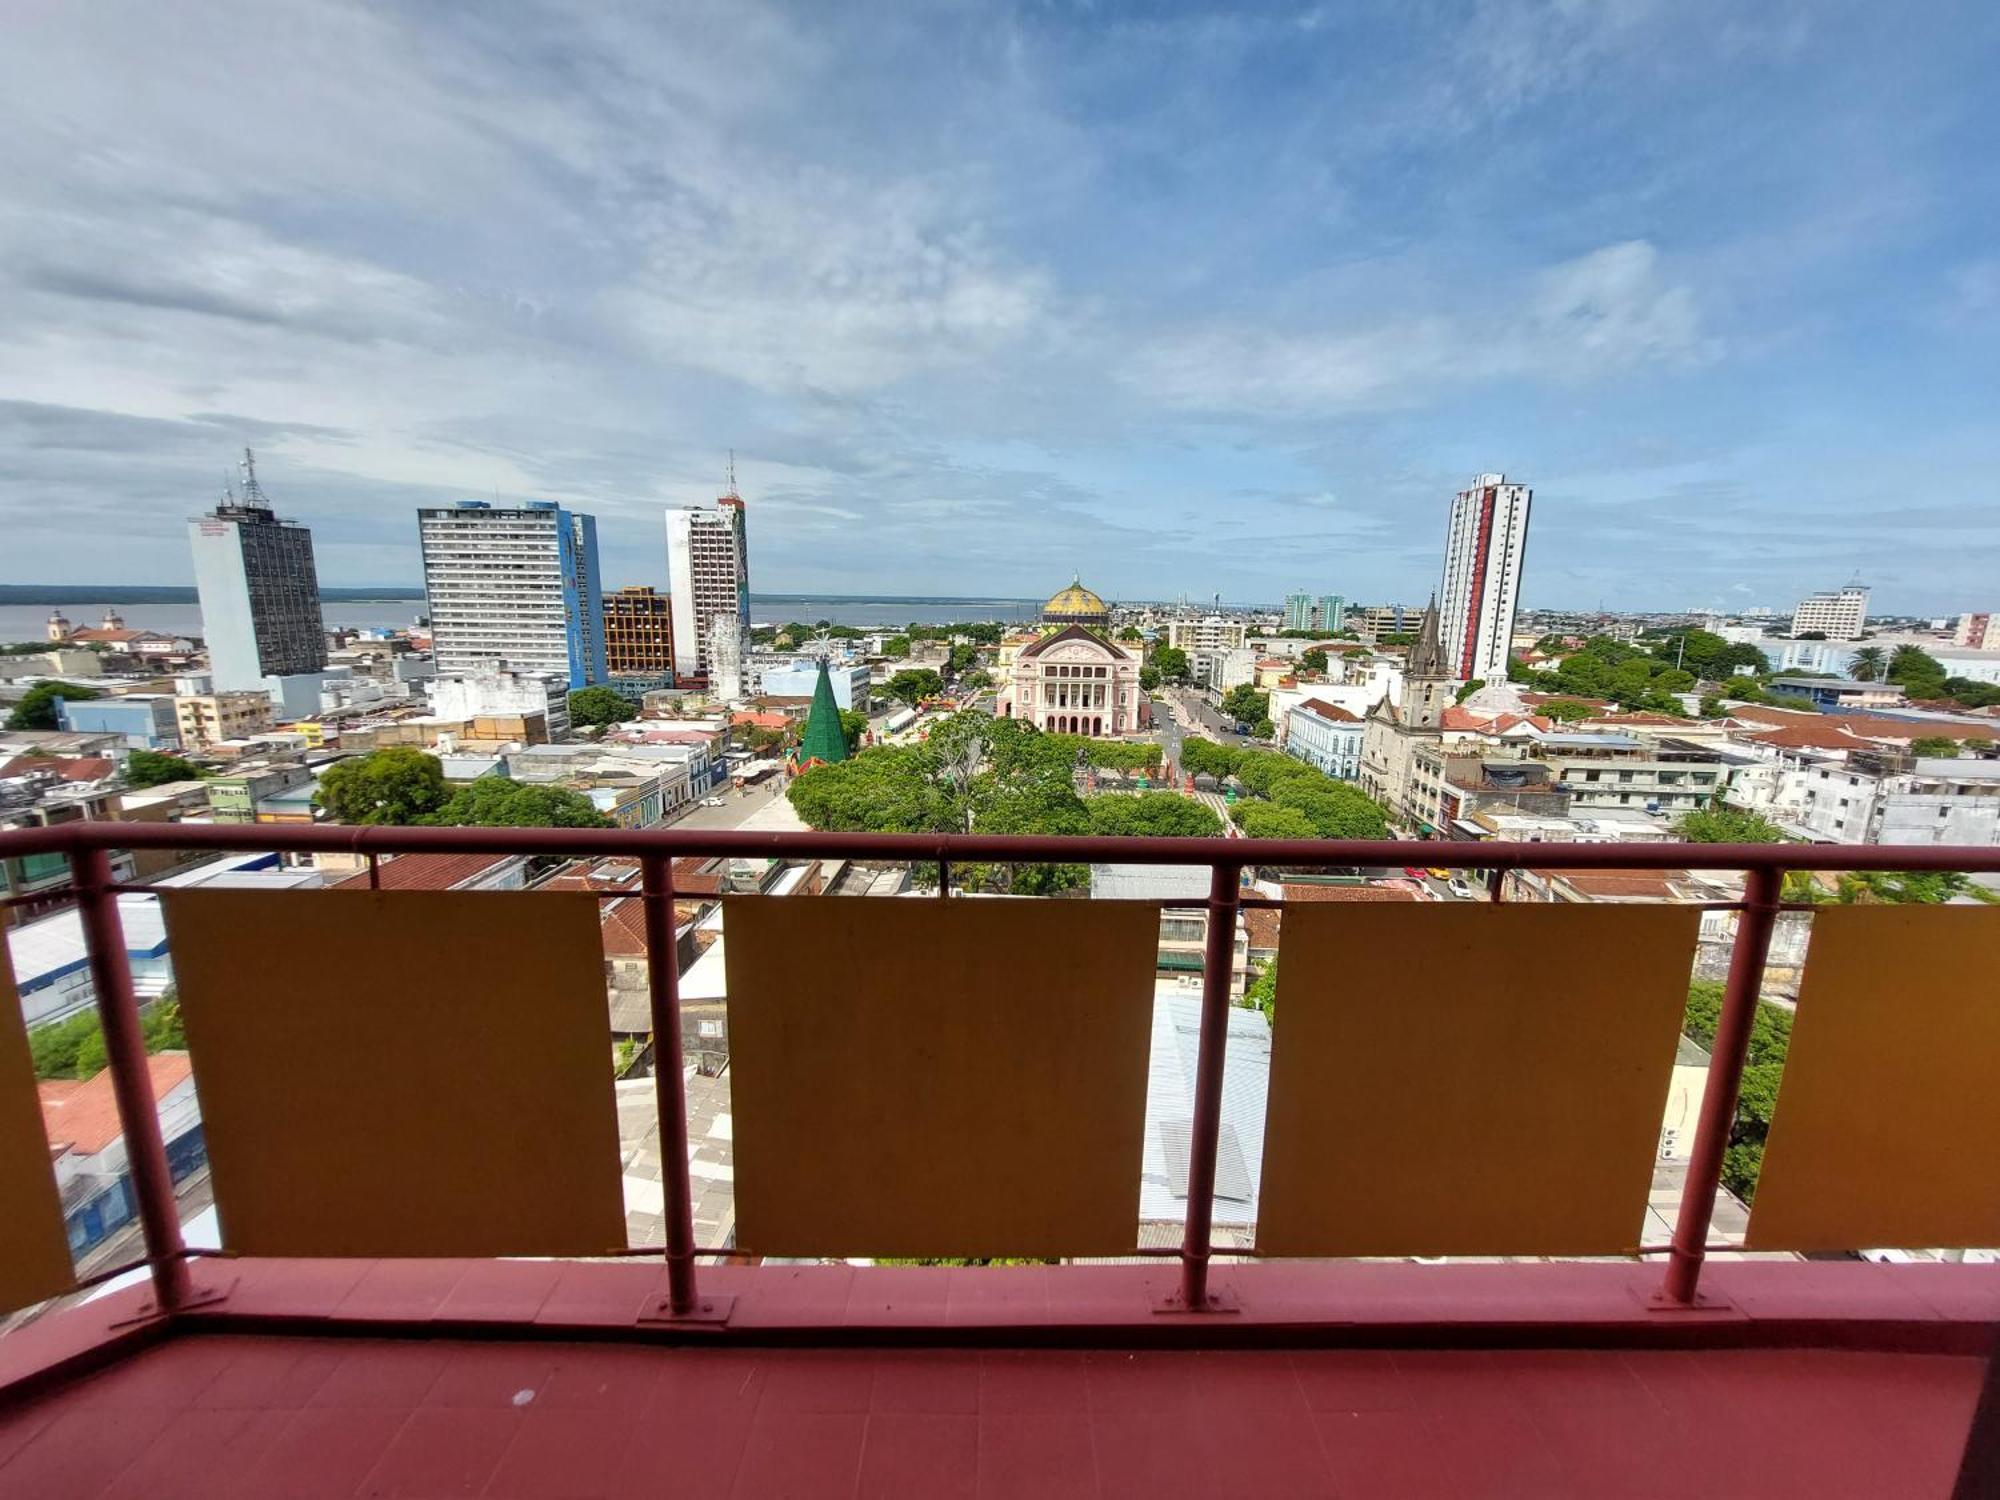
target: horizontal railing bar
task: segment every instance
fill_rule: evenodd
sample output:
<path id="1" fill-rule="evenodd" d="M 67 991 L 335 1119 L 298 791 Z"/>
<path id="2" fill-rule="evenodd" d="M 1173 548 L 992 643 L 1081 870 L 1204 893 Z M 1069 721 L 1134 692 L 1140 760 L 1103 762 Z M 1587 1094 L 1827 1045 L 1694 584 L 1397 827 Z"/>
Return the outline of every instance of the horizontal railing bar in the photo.
<path id="1" fill-rule="evenodd" d="M 694 857 L 879 859 L 892 862 L 1021 863 L 1124 863 L 1154 865 L 1278 864 L 1303 867 L 1397 867 L 1420 855 L 1429 867 L 1497 871 L 1547 869 L 1843 870 L 2000 872 L 2000 846 L 1535 843 L 1527 844 L 1341 840 L 1245 840 L 1237 839 L 753 831 L 668 828 L 626 829 L 157 824 L 93 820 L 0 832 L 0 857 L 88 850 L 199 850 L 251 852 L 438 853 L 599 857 L 641 854 Z"/>

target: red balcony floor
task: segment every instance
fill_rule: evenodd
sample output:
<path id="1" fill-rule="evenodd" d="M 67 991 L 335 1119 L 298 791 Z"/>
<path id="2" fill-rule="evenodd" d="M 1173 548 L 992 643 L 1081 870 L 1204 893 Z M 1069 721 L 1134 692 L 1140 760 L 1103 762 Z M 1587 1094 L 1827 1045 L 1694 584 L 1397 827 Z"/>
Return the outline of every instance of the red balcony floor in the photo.
<path id="1" fill-rule="evenodd" d="M 9 1497 L 369 1497 L 1030 1496 L 1772 1496 L 1946 1496 L 1982 1374 L 1973 1357 L 1826 1351 L 1070 1351 L 698 1349 L 562 1343 L 304 1338 L 267 1335 L 192 1335 L 155 1346 L 90 1377 L 0 1412 L 0 1494 Z"/>

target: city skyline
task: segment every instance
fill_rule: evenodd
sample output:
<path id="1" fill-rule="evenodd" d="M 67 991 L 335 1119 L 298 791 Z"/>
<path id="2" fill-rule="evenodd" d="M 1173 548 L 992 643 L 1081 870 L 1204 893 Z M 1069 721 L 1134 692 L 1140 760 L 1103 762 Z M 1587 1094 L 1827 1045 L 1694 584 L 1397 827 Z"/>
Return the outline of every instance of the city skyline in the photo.
<path id="1" fill-rule="evenodd" d="M 761 510 L 759 576 L 776 591 L 1033 596 L 1080 564 L 1108 596 L 1280 599 L 1302 569 L 1353 598 L 1420 600 L 1434 581 L 1449 497 L 1480 471 L 1519 473 L 1538 493 L 1525 605 L 1782 605 L 1866 569 L 1885 612 L 1978 610 L 2000 515 L 1989 485 L 2000 445 L 1978 391 L 1993 388 L 2000 269 L 1982 235 L 2000 191 L 1980 164 L 1996 110 L 1979 68 L 2000 17 L 1955 5 L 1915 27 L 1883 13 L 1626 4 L 1435 9 L 895 9 L 862 17 L 774 5 L 441 17 L 415 7 L 183 16 L 99 8 L 52 12 L 0 60 L 0 113 L 13 144 L 0 368 L 0 505 L 9 580 L 191 581 L 173 535 L 246 443 L 284 475 L 280 509 L 312 526 L 328 585 L 414 582 L 412 513 L 463 499 L 550 500 L 601 518 L 607 585 L 657 583 L 658 512 L 713 501 L 733 445 L 743 494 Z"/>

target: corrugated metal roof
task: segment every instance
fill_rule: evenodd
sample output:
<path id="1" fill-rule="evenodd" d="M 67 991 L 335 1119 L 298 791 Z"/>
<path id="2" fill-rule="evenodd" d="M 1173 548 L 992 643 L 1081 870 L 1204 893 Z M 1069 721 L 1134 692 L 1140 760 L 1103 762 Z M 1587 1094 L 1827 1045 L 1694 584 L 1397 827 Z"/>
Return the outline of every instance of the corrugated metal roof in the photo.
<path id="1" fill-rule="evenodd" d="M 1187 1142 L 1192 1120 L 1200 1019 L 1200 990 L 1169 983 L 1156 989 L 1151 1041 L 1140 1203 L 1141 1222 L 1180 1221 L 1186 1210 Z M 1256 1218 L 1271 1052 L 1271 1027 L 1259 1011 L 1232 1006 L 1225 1057 L 1222 1120 L 1213 1213 L 1216 1225 L 1254 1225 Z"/>

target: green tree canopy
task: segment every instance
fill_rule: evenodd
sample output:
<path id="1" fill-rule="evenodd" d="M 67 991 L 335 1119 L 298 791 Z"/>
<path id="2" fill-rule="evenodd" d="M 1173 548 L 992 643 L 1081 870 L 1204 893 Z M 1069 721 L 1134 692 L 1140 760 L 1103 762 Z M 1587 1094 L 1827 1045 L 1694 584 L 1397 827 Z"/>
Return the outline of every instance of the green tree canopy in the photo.
<path id="1" fill-rule="evenodd" d="M 1576 699 L 1562 698 L 1541 704 L 1535 711 L 1538 715 L 1562 722 L 1572 722 L 1597 716 L 1602 710 L 1593 704 Z"/>
<path id="2" fill-rule="evenodd" d="M 1222 780 L 1234 774 L 1244 752 L 1234 747 L 1224 746 L 1212 740 L 1190 735 L 1182 739 L 1180 746 L 1180 766 L 1189 775 L 1207 775 Z"/>
<path id="3" fill-rule="evenodd" d="M 1324 674 L 1329 666 L 1326 652 L 1322 648 L 1314 647 L 1303 653 L 1298 662 L 1299 668 L 1306 672 Z"/>
<path id="4" fill-rule="evenodd" d="M 1219 836 L 1223 830 L 1220 819 L 1204 804 L 1171 792 L 1144 792 L 1135 796 L 1103 795 L 1085 800 L 1091 833 L 1109 836 L 1151 836 L 1196 837 Z"/>
<path id="5" fill-rule="evenodd" d="M 422 821 L 435 826 L 544 827 L 583 828 L 615 826 L 584 795 L 556 785 L 519 783 L 489 775 L 457 788 L 440 808 Z"/>
<path id="6" fill-rule="evenodd" d="M 1458 688 L 1455 695 L 1455 703 L 1462 704 L 1475 693 L 1481 690 L 1486 685 L 1484 679 L 1475 678 L 1467 681 Z"/>
<path id="7" fill-rule="evenodd" d="M 1673 826 L 1677 835 L 1685 841 L 1700 843 L 1730 843 L 1761 844 L 1786 842 L 1785 836 L 1779 828 L 1757 813 L 1725 806 L 1717 806 L 1686 812 Z"/>
<path id="8" fill-rule="evenodd" d="M 1136 626 L 1128 625 L 1119 630 L 1117 638 L 1121 641 L 1128 642 L 1136 642 L 1144 639 L 1143 633 Z"/>
<path id="9" fill-rule="evenodd" d="M 1859 681 L 1876 681 L 1881 679 L 1887 667 L 1887 654 L 1881 646 L 1864 646 L 1854 652 L 1849 665 L 1849 675 Z"/>
<path id="10" fill-rule="evenodd" d="M 421 822 L 443 805 L 448 796 L 439 759 L 412 746 L 391 746 L 333 764 L 321 775 L 313 800 L 337 822 L 360 825 L 406 825 Z"/>
<path id="11" fill-rule="evenodd" d="M 591 685 L 571 692 L 568 696 L 568 706 L 572 725 L 579 728 L 603 726 L 623 722 L 636 716 L 633 705 L 609 686 Z"/>
<path id="12" fill-rule="evenodd" d="M 883 655 L 896 659 L 907 658 L 911 653 L 911 643 L 909 635 L 897 635 L 886 639 L 883 644 Z"/>
<path id="13" fill-rule="evenodd" d="M 1247 801 L 1236 804 L 1230 815 L 1246 837 L 1257 839 L 1311 839 L 1319 836 L 1308 816 L 1297 808 L 1280 806 L 1266 801 Z"/>
<path id="14" fill-rule="evenodd" d="M 213 775 L 211 771 L 179 756 L 142 749 L 131 751 L 124 764 L 123 771 L 127 785 L 135 789 L 148 788 L 183 780 L 205 779 Z"/>
<path id="15" fill-rule="evenodd" d="M 54 731 L 60 728 L 55 699 L 60 698 L 69 701 L 86 701 L 102 696 L 97 689 L 65 681 L 52 680 L 38 683 L 28 688 L 16 704 L 6 722 L 6 729 L 16 731 Z"/>
<path id="16" fill-rule="evenodd" d="M 1912 755 L 1925 758 L 1955 758 L 1960 754 L 1959 742 L 1948 736 L 1922 736 L 1911 741 L 1910 748 Z"/>
<path id="17" fill-rule="evenodd" d="M 1152 654 L 1152 664 L 1164 680 L 1175 683 L 1182 683 L 1188 680 L 1190 668 L 1186 652 L 1178 647 L 1160 646 Z"/>
<path id="18" fill-rule="evenodd" d="M 1141 666 L 1139 673 L 1139 684 L 1143 691 L 1151 692 L 1157 689 L 1161 682 L 1161 675 L 1157 667 L 1150 663 Z"/>
<path id="19" fill-rule="evenodd" d="M 849 755 L 853 754 L 859 749 L 862 738 L 868 730 L 868 715 L 860 710 L 839 710 L 840 727 L 846 740 Z"/>
<path id="20" fill-rule="evenodd" d="M 1227 716 L 1240 722 L 1253 723 L 1268 716 L 1269 694 L 1247 683 L 1230 689 L 1222 698 L 1221 711 Z"/>
<path id="21" fill-rule="evenodd" d="M 887 681 L 886 690 L 890 696 L 913 707 L 923 699 L 937 696 L 942 692 L 943 684 L 939 673 L 930 668 L 915 668 L 898 671 Z"/>

